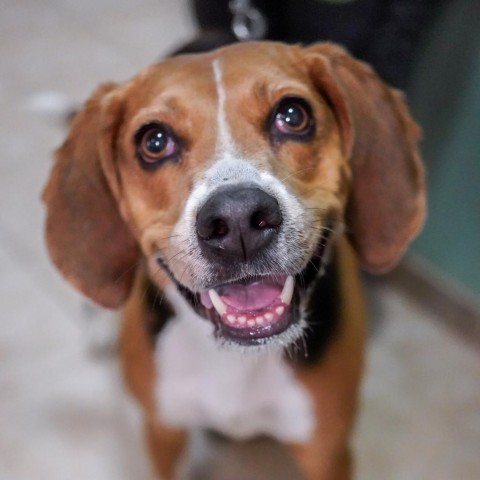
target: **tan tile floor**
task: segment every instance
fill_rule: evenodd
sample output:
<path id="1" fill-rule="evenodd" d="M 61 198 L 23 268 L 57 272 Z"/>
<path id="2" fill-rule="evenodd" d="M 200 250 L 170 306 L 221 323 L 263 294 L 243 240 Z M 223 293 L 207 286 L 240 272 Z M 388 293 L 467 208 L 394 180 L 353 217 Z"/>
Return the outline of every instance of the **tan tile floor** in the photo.
<path id="1" fill-rule="evenodd" d="M 98 342 L 107 343 L 114 322 L 96 309 L 87 308 L 78 295 L 65 285 L 47 261 L 42 239 L 43 212 L 38 197 L 51 163 L 50 153 L 64 135 L 64 127 L 54 108 L 62 108 L 66 99 L 79 104 L 100 81 L 125 79 L 192 34 L 193 27 L 183 0 L 98 0 L 94 1 L 52 0 L 0 0 L 0 275 L 0 480 L 101 480 L 124 480 L 148 478 L 138 432 L 138 412 L 123 392 L 114 356 L 98 354 Z M 425 305 L 416 304 L 386 284 L 373 289 L 383 317 L 372 340 L 361 414 L 355 439 L 359 480 L 478 480 L 480 476 L 480 353 L 439 325 Z M 293 471 L 277 460 L 284 455 L 263 439 L 252 445 L 234 446 L 215 440 L 194 442 L 193 453 L 198 458 L 210 443 L 217 458 L 209 473 L 196 478 L 225 480 L 242 479 L 295 479 Z"/>

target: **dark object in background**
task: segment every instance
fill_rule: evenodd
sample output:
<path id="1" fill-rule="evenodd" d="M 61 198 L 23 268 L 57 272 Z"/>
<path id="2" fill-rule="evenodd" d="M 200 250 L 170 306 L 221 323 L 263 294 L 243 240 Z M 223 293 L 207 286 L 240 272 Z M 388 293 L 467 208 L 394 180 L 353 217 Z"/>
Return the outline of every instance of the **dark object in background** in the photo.
<path id="1" fill-rule="evenodd" d="M 322 40 L 329 40 L 343 45 L 355 56 L 371 64 L 387 82 L 399 88 L 405 88 L 410 71 L 416 47 L 422 33 L 431 21 L 438 7 L 445 2 L 443 0 L 251 0 L 251 4 L 261 11 L 268 21 L 268 29 L 265 39 L 284 41 L 290 43 L 300 42 L 306 44 Z M 201 29 L 201 33 L 198 38 L 179 49 L 175 53 L 204 51 L 234 42 L 236 38 L 231 30 L 232 16 L 229 6 L 230 0 L 191 0 L 191 5 L 196 19 Z"/>

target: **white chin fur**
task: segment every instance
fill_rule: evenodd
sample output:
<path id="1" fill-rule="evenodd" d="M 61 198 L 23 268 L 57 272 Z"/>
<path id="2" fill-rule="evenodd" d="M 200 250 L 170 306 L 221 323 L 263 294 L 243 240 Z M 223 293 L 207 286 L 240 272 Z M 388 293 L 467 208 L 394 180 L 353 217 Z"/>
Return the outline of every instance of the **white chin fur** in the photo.
<path id="1" fill-rule="evenodd" d="M 237 343 L 235 341 L 221 337 L 217 338 L 219 345 L 223 348 L 229 351 L 239 351 L 246 354 L 249 354 L 261 352 L 278 352 L 287 351 L 295 345 L 297 341 L 301 339 L 304 335 L 307 324 L 302 318 L 301 320 L 291 325 L 282 333 L 268 337 L 257 339 L 255 344 L 249 345 L 245 345 Z"/>

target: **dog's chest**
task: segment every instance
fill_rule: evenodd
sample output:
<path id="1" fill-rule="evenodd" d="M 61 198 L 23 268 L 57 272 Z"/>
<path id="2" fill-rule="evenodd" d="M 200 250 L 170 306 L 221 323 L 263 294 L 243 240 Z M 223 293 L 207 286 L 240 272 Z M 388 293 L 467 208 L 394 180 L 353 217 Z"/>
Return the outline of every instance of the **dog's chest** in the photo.
<path id="1" fill-rule="evenodd" d="M 254 353 L 226 350 L 218 346 L 214 338 L 209 324 L 189 311 L 185 311 L 168 323 L 157 341 L 155 357 L 157 373 L 156 393 L 160 419 L 167 424 L 189 428 L 194 427 L 211 428 L 235 438 L 244 438 L 265 434 L 284 441 L 307 441 L 313 426 L 313 415 L 308 394 L 296 379 L 291 369 L 277 353 Z"/>

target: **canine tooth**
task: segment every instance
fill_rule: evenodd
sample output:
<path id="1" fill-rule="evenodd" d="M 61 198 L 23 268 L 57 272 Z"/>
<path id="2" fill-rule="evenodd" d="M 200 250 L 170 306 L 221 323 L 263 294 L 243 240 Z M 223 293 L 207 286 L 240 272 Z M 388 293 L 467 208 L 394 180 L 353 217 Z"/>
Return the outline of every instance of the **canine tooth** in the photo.
<path id="1" fill-rule="evenodd" d="M 245 316 L 241 316 L 237 319 L 239 323 L 239 324 L 243 325 L 245 324 L 247 319 L 246 318 Z"/>
<path id="2" fill-rule="evenodd" d="M 255 325 L 255 320 L 251 319 L 247 321 L 247 325 L 250 327 L 256 326 Z"/>
<path id="3" fill-rule="evenodd" d="M 284 304 L 289 305 L 291 301 L 293 295 L 294 285 L 294 280 L 293 276 L 288 276 L 285 282 L 284 286 L 280 295 L 281 300 Z"/>
<path id="4" fill-rule="evenodd" d="M 275 311 L 278 315 L 282 315 L 284 313 L 285 309 L 285 307 L 283 306 L 278 306 L 275 310 Z"/>
<path id="5" fill-rule="evenodd" d="M 226 305 L 224 303 L 221 299 L 217 292 L 213 289 L 210 289 L 208 293 L 215 309 L 220 315 L 224 315 L 226 313 L 227 309 Z"/>
<path id="6" fill-rule="evenodd" d="M 266 312 L 264 316 L 267 321 L 272 321 L 274 318 L 274 314 L 270 312 Z"/>
<path id="7" fill-rule="evenodd" d="M 228 316 L 227 314 L 227 319 L 231 324 L 235 323 L 236 319 L 236 317 L 234 315 L 230 314 Z"/>
<path id="8" fill-rule="evenodd" d="M 259 316 L 255 318 L 255 321 L 257 325 L 262 325 L 264 322 L 264 318 L 263 316 Z"/>

